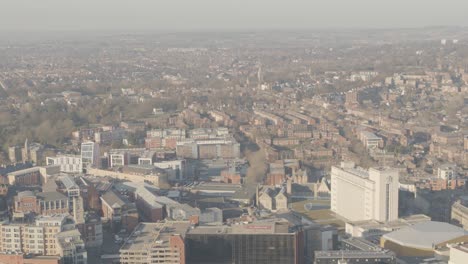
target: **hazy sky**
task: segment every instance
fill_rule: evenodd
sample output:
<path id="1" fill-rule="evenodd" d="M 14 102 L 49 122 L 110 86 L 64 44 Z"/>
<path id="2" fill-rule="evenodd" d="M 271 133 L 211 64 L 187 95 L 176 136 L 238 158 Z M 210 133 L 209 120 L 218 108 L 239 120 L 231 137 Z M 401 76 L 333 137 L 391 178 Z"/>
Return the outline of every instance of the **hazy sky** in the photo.
<path id="1" fill-rule="evenodd" d="M 468 0 L 307 0 L 157 0 L 0 0 L 0 31 L 51 31 L 75 30 L 152 31 L 235 30 L 282 29 L 350 28 L 390 28 L 436 26 L 442 25 L 455 26 L 468 26 Z"/>

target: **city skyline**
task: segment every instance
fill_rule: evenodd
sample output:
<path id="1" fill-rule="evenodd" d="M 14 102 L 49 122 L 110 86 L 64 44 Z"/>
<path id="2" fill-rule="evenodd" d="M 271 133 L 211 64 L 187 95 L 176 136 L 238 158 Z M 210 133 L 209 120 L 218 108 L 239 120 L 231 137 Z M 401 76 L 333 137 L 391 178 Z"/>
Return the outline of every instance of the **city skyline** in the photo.
<path id="1" fill-rule="evenodd" d="M 468 4 L 461 1 L 405 0 L 253 1 L 191 0 L 8 1 L 0 0 L 0 263 L 35 264 L 141 264 L 153 263 L 188 264 L 323 264 L 352 263 L 385 264 L 468 264 L 468 15 Z"/>

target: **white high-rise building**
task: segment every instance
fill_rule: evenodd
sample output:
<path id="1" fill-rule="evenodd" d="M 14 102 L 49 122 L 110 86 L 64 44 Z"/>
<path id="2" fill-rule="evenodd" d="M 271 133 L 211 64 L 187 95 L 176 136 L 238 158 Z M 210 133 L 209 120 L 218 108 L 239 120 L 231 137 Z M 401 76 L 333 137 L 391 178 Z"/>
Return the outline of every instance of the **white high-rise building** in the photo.
<path id="1" fill-rule="evenodd" d="M 99 166 L 100 154 L 99 148 L 99 144 L 94 142 L 83 142 L 81 145 L 81 155 L 82 165 L 84 169 L 88 166 Z"/>
<path id="2" fill-rule="evenodd" d="M 351 221 L 374 220 L 381 222 L 385 222 L 398 219 L 398 201 L 399 179 L 399 174 L 398 170 L 386 168 L 371 168 L 368 170 L 356 167 L 353 162 L 342 162 L 340 167 L 333 166 L 331 172 L 331 210 L 341 216 Z"/>

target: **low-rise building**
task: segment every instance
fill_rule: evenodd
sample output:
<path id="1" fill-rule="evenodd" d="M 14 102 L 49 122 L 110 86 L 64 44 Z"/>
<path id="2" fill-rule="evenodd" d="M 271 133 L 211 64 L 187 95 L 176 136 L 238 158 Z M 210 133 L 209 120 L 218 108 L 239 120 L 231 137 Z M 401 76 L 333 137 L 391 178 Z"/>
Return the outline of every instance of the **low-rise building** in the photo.
<path id="1" fill-rule="evenodd" d="M 174 160 L 170 161 L 165 161 L 155 162 L 153 165 L 161 169 L 167 170 L 166 171 L 168 175 L 168 179 L 171 181 L 181 181 L 185 179 L 186 175 L 185 176 L 186 170 L 186 161 L 184 160 Z"/>
<path id="2" fill-rule="evenodd" d="M 315 253 L 314 264 L 332 264 L 341 263 L 346 264 L 357 263 L 380 264 L 396 264 L 396 258 L 394 254 L 389 251 L 360 251 L 354 250 L 352 251 L 349 250 L 345 251 L 316 251 Z"/>
<path id="3" fill-rule="evenodd" d="M 120 256 L 120 263 L 125 264 L 156 263 L 175 263 L 186 264 L 186 248 L 184 239 L 187 231 L 191 225 L 187 222 L 167 222 L 165 223 L 141 223 L 137 226 L 121 248 L 119 252 Z"/>
<path id="4" fill-rule="evenodd" d="M 58 155 L 54 157 L 46 157 L 46 164 L 49 165 L 58 165 L 60 166 L 60 170 L 61 172 L 70 173 L 83 173 L 81 161 L 82 162 L 80 155 Z"/>
<path id="5" fill-rule="evenodd" d="M 61 260 L 60 256 L 32 256 L 28 254 L 18 253 L 0 253 L 0 263 L 21 264 L 61 264 Z"/>
<path id="6" fill-rule="evenodd" d="M 359 137 L 362 142 L 367 149 L 370 150 L 376 149 L 382 146 L 383 142 L 382 138 L 379 137 L 374 134 L 374 133 L 363 130 L 363 131 L 360 132 L 360 136 Z"/>
<path id="7" fill-rule="evenodd" d="M 119 195 L 113 191 L 109 189 L 105 194 L 101 196 L 102 208 L 103 219 L 110 222 L 112 226 L 117 228 L 121 227 L 127 230 L 133 230 L 137 224 L 139 218 L 135 203 L 131 203 L 128 199 Z"/>
<path id="8" fill-rule="evenodd" d="M 450 258 L 448 264 L 463 264 L 467 262 L 468 260 L 468 244 L 455 244 L 453 245 L 449 245 L 450 251 Z"/>
<path id="9" fill-rule="evenodd" d="M 24 191 L 19 193 L 14 199 L 14 211 L 17 213 L 32 213 L 44 215 L 66 214 L 69 213 L 69 202 L 68 198 L 64 195 L 58 192 L 48 192 L 34 193 L 30 191 Z"/>
<path id="10" fill-rule="evenodd" d="M 37 186 L 41 185 L 42 179 L 41 181 L 41 176 L 40 167 L 31 167 L 33 168 L 29 168 L 12 172 L 7 175 L 9 185 L 30 186 Z"/>
<path id="11" fill-rule="evenodd" d="M 72 229 L 74 230 L 69 230 L 61 232 L 56 235 L 56 246 L 58 255 L 62 258 L 62 264 L 87 264 L 87 252 L 85 246 L 85 242 L 82 240 L 80 232 L 76 229 Z"/>
<path id="12" fill-rule="evenodd" d="M 283 188 L 276 188 L 264 187 L 263 189 L 259 190 L 257 195 L 258 207 L 264 209 L 271 210 L 269 211 L 287 210 L 288 206 L 288 198 L 286 194 L 286 190 Z"/>
<path id="13" fill-rule="evenodd" d="M 462 198 L 454 203 L 451 208 L 451 222 L 454 224 L 461 226 L 465 229 L 468 229 L 468 197 L 462 197 Z"/>
<path id="14" fill-rule="evenodd" d="M 466 231 L 462 228 L 442 222 L 429 221 L 406 227 L 396 231 L 383 235 L 381 239 L 381 247 L 393 251 L 399 256 L 413 257 L 426 256 L 433 256 L 436 249 L 443 247 L 450 243 L 468 242 L 468 231 Z"/>

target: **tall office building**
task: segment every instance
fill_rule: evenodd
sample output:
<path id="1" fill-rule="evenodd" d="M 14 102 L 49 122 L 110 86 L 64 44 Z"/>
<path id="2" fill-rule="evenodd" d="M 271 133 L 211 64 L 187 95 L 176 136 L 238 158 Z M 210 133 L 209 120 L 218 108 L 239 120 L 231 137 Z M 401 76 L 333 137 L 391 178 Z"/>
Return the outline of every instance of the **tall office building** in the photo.
<path id="1" fill-rule="evenodd" d="M 99 166 L 100 153 L 99 148 L 99 144 L 94 142 L 83 142 L 81 145 L 81 158 L 82 162 L 81 163 L 83 168 L 85 168 L 88 166 Z"/>
<path id="2" fill-rule="evenodd" d="M 372 220 L 383 222 L 390 221 L 398 219 L 398 202 L 399 174 L 397 170 L 386 168 L 370 168 L 368 171 L 358 167 L 352 162 L 342 162 L 340 167 L 333 166 L 331 172 L 331 180 L 332 184 L 331 197 L 331 210 L 341 216 L 351 221 Z"/>
<path id="3" fill-rule="evenodd" d="M 233 263 L 242 264 L 248 264 L 252 263 L 261 264 L 300 264 L 304 263 L 304 235 L 302 230 L 289 230 L 289 222 L 280 220 L 276 221 L 274 220 L 227 226 L 199 226 L 189 230 L 186 237 L 186 245 L 188 264 L 229 264 Z"/>

